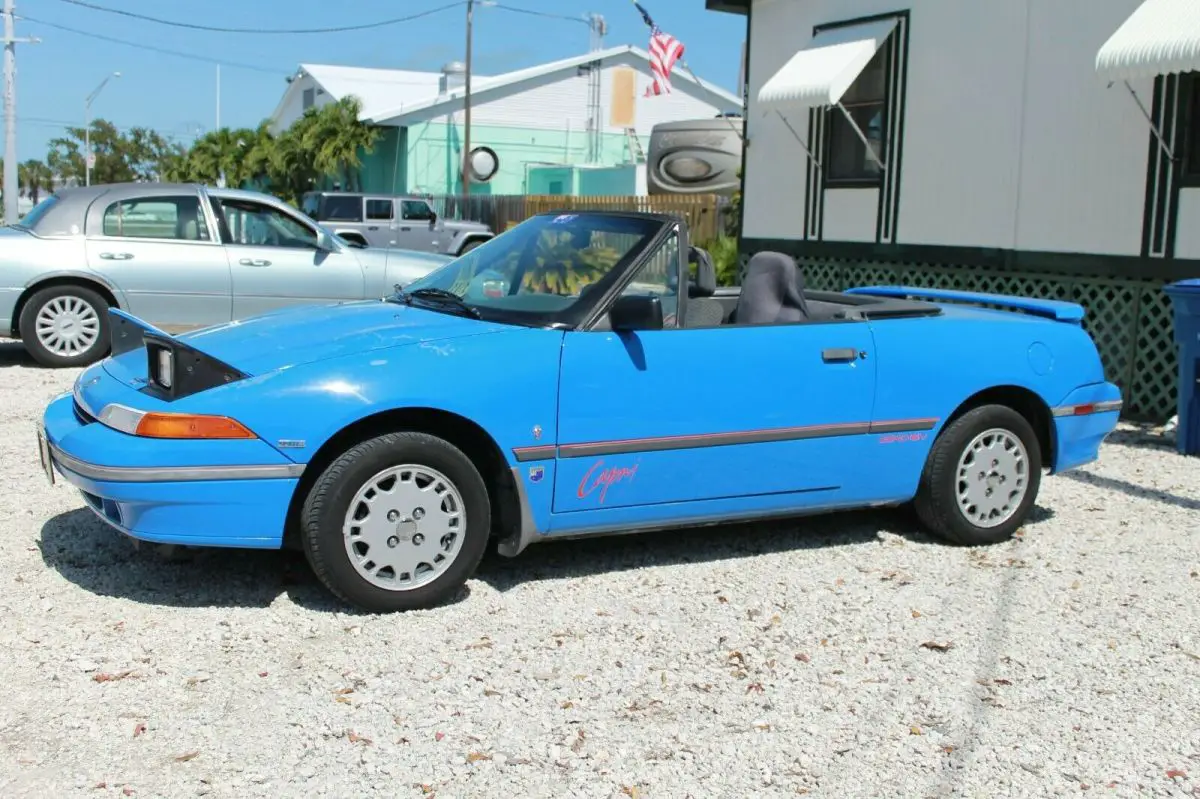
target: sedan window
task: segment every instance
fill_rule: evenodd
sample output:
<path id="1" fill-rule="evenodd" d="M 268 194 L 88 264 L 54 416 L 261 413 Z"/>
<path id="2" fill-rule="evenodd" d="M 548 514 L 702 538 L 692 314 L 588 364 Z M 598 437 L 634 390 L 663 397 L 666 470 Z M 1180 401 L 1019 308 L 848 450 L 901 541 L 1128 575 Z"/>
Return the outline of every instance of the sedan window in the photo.
<path id="1" fill-rule="evenodd" d="M 406 200 L 401 202 L 402 212 L 402 218 L 406 220 L 419 221 L 427 221 L 434 219 L 434 213 L 426 201 Z"/>
<path id="2" fill-rule="evenodd" d="M 311 248 L 317 245 L 318 237 L 316 231 L 303 224 L 287 213 L 263 204 L 239 200 L 220 200 L 218 206 L 227 230 L 230 244 L 236 245 Z"/>
<path id="3" fill-rule="evenodd" d="M 108 206 L 103 214 L 102 231 L 104 236 L 126 238 L 141 238 L 192 241 L 211 241 L 209 231 L 197 197 L 191 196 L 162 196 L 118 201 Z"/>

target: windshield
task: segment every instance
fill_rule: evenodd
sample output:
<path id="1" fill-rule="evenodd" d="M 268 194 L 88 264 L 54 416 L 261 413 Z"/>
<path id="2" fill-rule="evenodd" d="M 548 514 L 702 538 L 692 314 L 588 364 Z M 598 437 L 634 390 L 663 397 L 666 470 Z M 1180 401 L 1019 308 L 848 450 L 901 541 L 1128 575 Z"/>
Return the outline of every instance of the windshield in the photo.
<path id="1" fill-rule="evenodd" d="M 451 292 L 487 317 L 531 324 L 574 323 L 587 304 L 582 298 L 592 290 L 602 291 L 620 279 L 622 272 L 644 252 L 664 225 L 661 221 L 650 218 L 586 212 L 536 215 L 405 287 L 406 294 L 429 288 Z"/>

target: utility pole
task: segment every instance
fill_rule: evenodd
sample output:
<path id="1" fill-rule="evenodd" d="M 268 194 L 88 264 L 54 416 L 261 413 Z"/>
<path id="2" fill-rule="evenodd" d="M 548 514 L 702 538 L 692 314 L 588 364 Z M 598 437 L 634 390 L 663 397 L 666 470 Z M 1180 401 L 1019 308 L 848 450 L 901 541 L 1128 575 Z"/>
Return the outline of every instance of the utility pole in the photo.
<path id="1" fill-rule="evenodd" d="M 463 155 L 461 163 L 462 201 L 462 208 L 460 212 L 463 219 L 467 219 L 470 190 L 471 173 L 470 166 L 471 134 L 471 87 L 472 65 L 472 39 L 474 0 L 466 0 L 466 46 L 465 69 L 464 106 L 464 132 Z"/>
<path id="2" fill-rule="evenodd" d="M 15 84 L 16 70 L 15 47 L 17 43 L 38 43 L 40 39 L 33 37 L 19 38 L 15 37 L 14 0 L 4 0 L 3 12 L 4 20 L 4 102 L 5 124 L 5 151 L 2 188 L 3 192 L 4 220 L 5 225 L 16 224 L 19 216 L 19 197 L 16 128 L 16 107 Z"/>
<path id="3" fill-rule="evenodd" d="M 91 120 L 90 109 L 92 103 L 112 77 L 121 78 L 121 72 L 114 72 L 103 80 L 99 85 L 85 100 L 85 123 L 84 127 L 85 137 L 84 157 L 85 161 L 85 185 L 90 187 L 90 177 L 92 169 L 92 162 L 94 157 L 90 143 L 90 134 Z"/>

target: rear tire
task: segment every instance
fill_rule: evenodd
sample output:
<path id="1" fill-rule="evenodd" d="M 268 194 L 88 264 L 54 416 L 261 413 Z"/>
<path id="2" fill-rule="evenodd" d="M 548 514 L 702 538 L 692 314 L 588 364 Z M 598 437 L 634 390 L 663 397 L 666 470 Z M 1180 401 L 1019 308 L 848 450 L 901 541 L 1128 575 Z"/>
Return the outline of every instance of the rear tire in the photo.
<path id="1" fill-rule="evenodd" d="M 484 243 L 482 240 L 473 240 L 464 244 L 460 249 L 458 253 L 459 256 L 464 255 Z"/>
<path id="2" fill-rule="evenodd" d="M 1041 451 L 1034 429 L 1023 416 L 1007 406 L 987 405 L 973 409 L 951 423 L 936 440 L 925 466 L 913 506 L 922 523 L 933 533 L 954 544 L 969 546 L 989 545 L 1008 540 L 1026 520 L 1034 504 L 1040 485 L 1042 469 Z"/>
<path id="3" fill-rule="evenodd" d="M 101 359 L 110 350 L 108 303 L 97 291 L 78 285 L 52 285 L 36 291 L 25 304 L 19 318 L 18 329 L 24 346 L 34 360 L 45 366 L 58 368 L 87 366 Z"/>
<path id="4" fill-rule="evenodd" d="M 381 435 L 352 447 L 328 466 L 312 486 L 301 511 L 301 539 L 306 556 L 317 577 L 337 597 L 370 612 L 385 613 L 433 607 L 449 600 L 467 581 L 482 559 L 490 536 L 491 512 L 487 487 L 470 459 L 447 441 L 425 433 L 404 432 Z"/>

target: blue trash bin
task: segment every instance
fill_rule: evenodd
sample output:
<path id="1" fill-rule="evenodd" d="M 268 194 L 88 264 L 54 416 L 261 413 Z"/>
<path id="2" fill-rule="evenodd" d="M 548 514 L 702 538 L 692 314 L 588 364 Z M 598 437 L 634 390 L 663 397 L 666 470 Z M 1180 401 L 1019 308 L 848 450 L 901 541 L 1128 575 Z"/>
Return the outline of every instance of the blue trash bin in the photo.
<path id="1" fill-rule="evenodd" d="M 1200 456 L 1200 279 L 1190 279 L 1169 284 L 1163 289 L 1171 299 L 1174 312 L 1174 336 L 1179 348 L 1179 377 L 1177 449 L 1185 455 Z"/>

